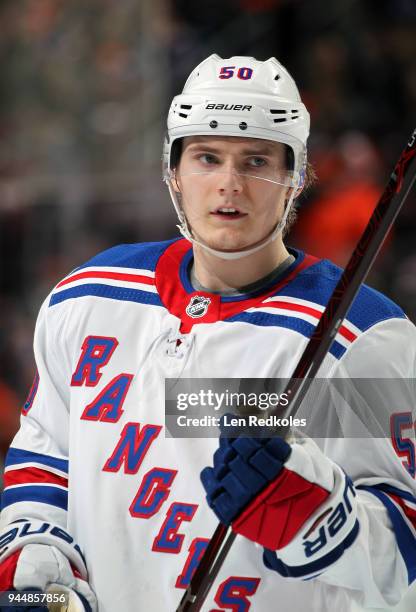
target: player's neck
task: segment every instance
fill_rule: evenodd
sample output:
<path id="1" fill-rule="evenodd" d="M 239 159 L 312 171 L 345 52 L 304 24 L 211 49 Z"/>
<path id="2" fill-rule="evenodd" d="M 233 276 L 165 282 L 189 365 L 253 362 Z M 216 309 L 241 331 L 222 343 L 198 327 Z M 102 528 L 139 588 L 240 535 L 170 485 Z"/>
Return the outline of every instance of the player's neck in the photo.
<path id="1" fill-rule="evenodd" d="M 194 246 L 194 266 L 195 275 L 201 285 L 212 291 L 220 292 L 235 288 L 245 287 L 265 277 L 287 259 L 289 253 L 281 240 L 277 239 L 262 249 L 245 257 L 239 259 L 229 260 L 216 257 L 197 245 Z"/>

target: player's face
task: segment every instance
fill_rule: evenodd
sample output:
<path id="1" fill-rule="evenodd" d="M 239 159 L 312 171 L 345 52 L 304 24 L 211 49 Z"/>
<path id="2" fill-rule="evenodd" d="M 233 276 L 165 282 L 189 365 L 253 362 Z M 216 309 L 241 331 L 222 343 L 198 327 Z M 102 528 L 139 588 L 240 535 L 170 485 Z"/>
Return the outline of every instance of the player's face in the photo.
<path id="1" fill-rule="evenodd" d="M 258 139 L 225 137 L 197 136 L 184 138 L 181 158 L 176 173 L 176 185 L 181 195 L 181 204 L 191 229 L 195 237 L 214 249 L 234 251 L 253 246 L 266 238 L 273 230 L 283 214 L 285 202 L 289 190 L 287 177 L 285 148 L 283 144 Z"/>

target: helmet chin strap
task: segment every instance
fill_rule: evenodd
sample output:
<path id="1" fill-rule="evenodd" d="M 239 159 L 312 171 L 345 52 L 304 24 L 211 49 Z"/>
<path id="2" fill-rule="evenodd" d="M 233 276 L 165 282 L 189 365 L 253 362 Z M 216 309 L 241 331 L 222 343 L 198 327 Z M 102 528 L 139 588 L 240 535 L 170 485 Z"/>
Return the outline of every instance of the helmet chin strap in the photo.
<path id="1" fill-rule="evenodd" d="M 289 198 L 284 213 L 281 219 L 270 234 L 264 238 L 261 242 L 251 247 L 246 247 L 245 249 L 234 251 L 223 251 L 212 248 L 197 239 L 193 237 L 191 231 L 184 213 L 180 206 L 176 193 L 172 186 L 171 182 L 167 181 L 170 195 L 180 222 L 177 226 L 181 234 L 191 243 L 199 246 L 211 254 L 219 258 L 226 260 L 237 260 L 252 254 L 262 249 L 276 239 L 278 235 L 284 228 L 288 214 L 292 205 L 296 191 L 294 188 Z"/>

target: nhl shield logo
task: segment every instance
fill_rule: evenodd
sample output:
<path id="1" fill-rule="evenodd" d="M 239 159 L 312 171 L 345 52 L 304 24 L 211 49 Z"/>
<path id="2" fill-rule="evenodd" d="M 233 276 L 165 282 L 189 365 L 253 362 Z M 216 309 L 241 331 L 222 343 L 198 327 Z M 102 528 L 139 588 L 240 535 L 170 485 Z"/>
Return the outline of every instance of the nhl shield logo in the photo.
<path id="1" fill-rule="evenodd" d="M 193 296 L 190 301 L 187 307 L 186 306 L 186 311 L 187 315 L 193 318 L 198 318 L 203 317 L 206 313 L 211 302 L 211 299 L 204 296 Z"/>

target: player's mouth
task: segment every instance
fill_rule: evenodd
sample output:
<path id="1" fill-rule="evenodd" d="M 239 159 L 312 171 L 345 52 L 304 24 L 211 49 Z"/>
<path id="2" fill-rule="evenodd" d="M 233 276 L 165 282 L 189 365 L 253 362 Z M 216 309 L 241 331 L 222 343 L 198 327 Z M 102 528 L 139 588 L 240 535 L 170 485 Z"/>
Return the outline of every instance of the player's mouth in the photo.
<path id="1" fill-rule="evenodd" d="M 242 218 L 248 215 L 247 213 L 241 212 L 238 208 L 234 207 L 228 207 L 224 206 L 218 208 L 210 213 L 212 215 L 225 220 L 234 220 Z"/>

